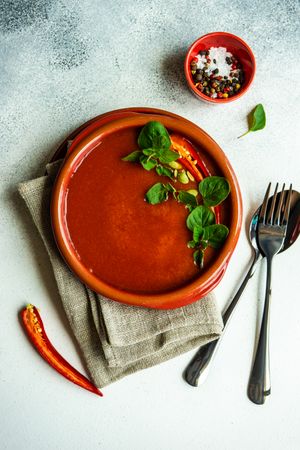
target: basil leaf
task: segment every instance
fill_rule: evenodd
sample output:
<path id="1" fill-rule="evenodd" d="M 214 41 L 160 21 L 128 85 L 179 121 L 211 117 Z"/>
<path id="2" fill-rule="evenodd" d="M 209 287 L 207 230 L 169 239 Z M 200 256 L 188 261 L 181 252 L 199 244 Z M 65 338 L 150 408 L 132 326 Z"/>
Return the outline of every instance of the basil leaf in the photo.
<path id="1" fill-rule="evenodd" d="M 197 205 L 197 200 L 195 196 L 183 190 L 182 190 L 178 192 L 178 201 L 185 204 L 185 205 L 189 205 L 193 208 L 196 208 L 198 204 Z"/>
<path id="2" fill-rule="evenodd" d="M 250 132 L 261 130 L 265 127 L 266 123 L 266 117 L 263 105 L 262 104 L 258 104 L 251 112 L 249 116 L 249 130 L 239 137 L 240 138 L 246 135 Z"/>
<path id="3" fill-rule="evenodd" d="M 151 204 L 155 205 L 163 202 L 167 200 L 168 198 L 168 189 L 161 183 L 157 183 L 151 187 L 147 192 L 145 196 L 146 201 Z"/>
<path id="4" fill-rule="evenodd" d="M 172 184 L 168 183 L 164 185 L 165 187 L 168 191 L 168 192 L 172 193 L 174 199 L 177 201 L 177 192 L 175 188 Z"/>
<path id="5" fill-rule="evenodd" d="M 209 244 L 207 240 L 201 239 L 200 243 L 200 247 L 203 251 L 204 250 L 208 247 Z"/>
<path id="6" fill-rule="evenodd" d="M 204 262 L 204 251 L 200 249 L 197 249 L 193 254 L 193 256 L 195 264 L 201 268 L 203 268 Z"/>
<path id="7" fill-rule="evenodd" d="M 138 144 L 141 149 L 147 149 L 151 148 L 156 149 L 169 149 L 171 145 L 171 141 L 168 132 L 164 126 L 164 125 L 157 121 L 150 121 L 143 127 L 139 135 L 138 140 Z"/>
<path id="8" fill-rule="evenodd" d="M 178 153 L 168 149 L 159 149 L 157 153 L 157 156 L 161 163 L 166 164 L 167 164 L 176 160 L 181 156 Z"/>
<path id="9" fill-rule="evenodd" d="M 140 157 L 142 154 L 142 152 L 138 150 L 137 150 L 122 158 L 123 161 L 134 162 L 139 162 L 140 158 Z"/>
<path id="10" fill-rule="evenodd" d="M 152 148 L 146 148 L 148 149 L 143 149 L 142 152 L 144 155 L 149 156 L 156 156 L 156 154 L 157 150 Z"/>
<path id="11" fill-rule="evenodd" d="M 195 208 L 189 215 L 186 220 L 186 224 L 189 230 L 193 231 L 193 229 L 197 226 L 203 228 L 207 226 L 215 223 L 215 216 L 213 212 L 208 208 L 206 206 L 200 205 Z"/>
<path id="12" fill-rule="evenodd" d="M 175 187 L 170 183 L 168 183 L 163 186 L 170 192 L 174 194 L 175 192 L 176 194 L 176 190 Z"/>
<path id="13" fill-rule="evenodd" d="M 156 168 L 156 171 L 158 175 L 162 176 L 166 176 L 170 178 L 171 179 L 173 179 L 173 171 L 171 169 L 164 167 L 160 165 L 159 164 Z"/>
<path id="14" fill-rule="evenodd" d="M 204 205 L 209 206 L 215 206 L 219 204 L 226 199 L 229 194 L 230 190 L 230 186 L 228 181 L 226 178 L 217 176 L 211 176 L 203 179 L 199 184 L 199 191 L 203 198 Z"/>
<path id="15" fill-rule="evenodd" d="M 140 163 L 142 164 L 143 168 L 149 171 L 155 167 L 157 163 L 154 159 L 150 158 L 145 155 L 142 154 L 142 156 L 140 156 Z"/>
<path id="16" fill-rule="evenodd" d="M 205 228 L 200 227 L 196 225 L 193 230 L 193 240 L 197 243 L 199 243 L 201 235 L 202 236 L 204 232 L 204 230 Z"/>
<path id="17" fill-rule="evenodd" d="M 189 241 L 187 244 L 188 248 L 194 248 L 199 244 L 193 240 Z"/>
<path id="18" fill-rule="evenodd" d="M 213 224 L 215 225 L 210 225 L 204 228 L 203 236 L 203 240 L 208 242 L 208 245 L 214 248 L 218 248 L 222 245 L 226 238 L 229 232 L 228 228 L 224 225 L 220 224 Z"/>

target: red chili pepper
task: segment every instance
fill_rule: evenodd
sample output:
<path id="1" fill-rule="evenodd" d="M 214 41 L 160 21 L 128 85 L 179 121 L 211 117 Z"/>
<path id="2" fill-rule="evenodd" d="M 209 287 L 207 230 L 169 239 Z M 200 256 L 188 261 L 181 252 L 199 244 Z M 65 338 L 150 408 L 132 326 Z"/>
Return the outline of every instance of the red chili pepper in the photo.
<path id="1" fill-rule="evenodd" d="M 194 166 L 190 163 L 189 162 L 189 161 L 185 159 L 180 157 L 177 161 L 188 170 L 195 179 L 195 180 L 199 182 L 202 179 L 201 174 L 200 176 L 197 170 L 196 172 Z"/>
<path id="2" fill-rule="evenodd" d="M 173 134 L 170 136 L 173 149 L 179 153 L 181 157 L 178 160 L 194 177 L 197 182 L 201 181 L 205 177 L 212 176 L 206 165 L 202 159 L 197 151 L 189 141 L 183 137 L 178 135 Z M 217 224 L 221 223 L 220 222 L 220 207 L 216 206 L 214 209 Z M 200 167 L 201 173 L 199 170 Z M 197 169 L 196 164 L 198 167 Z"/>
<path id="3" fill-rule="evenodd" d="M 21 316 L 25 329 L 30 340 L 41 356 L 58 372 L 70 381 L 100 396 L 103 396 L 102 392 L 83 375 L 72 366 L 58 353 L 49 340 L 46 334 L 41 317 L 40 316 L 36 307 L 30 304 L 21 311 Z"/>

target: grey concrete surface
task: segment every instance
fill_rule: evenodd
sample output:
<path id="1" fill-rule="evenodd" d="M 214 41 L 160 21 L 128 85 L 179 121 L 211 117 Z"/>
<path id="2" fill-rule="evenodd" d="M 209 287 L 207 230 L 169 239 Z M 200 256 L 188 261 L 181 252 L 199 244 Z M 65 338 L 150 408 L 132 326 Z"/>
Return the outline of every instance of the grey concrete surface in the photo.
<path id="1" fill-rule="evenodd" d="M 296 189 L 300 190 L 299 115 L 300 44 L 299 31 L 300 8 L 298 0 L 209 0 L 203 1 L 79 0 L 2 0 L 0 7 L 0 183 L 1 195 L 0 223 L 1 323 L 0 329 L 1 449 L 19 449 L 162 449 L 283 449 L 295 450 L 300 447 L 299 414 L 299 347 L 299 244 L 278 258 L 274 279 L 274 307 L 272 319 L 272 377 L 274 388 L 268 404 L 258 409 L 248 401 L 245 394 L 252 356 L 257 318 L 261 307 L 263 271 L 253 282 L 229 330 L 208 383 L 199 390 L 190 389 L 180 377 L 193 352 L 162 365 L 135 375 L 107 388 L 104 399 L 96 400 L 62 380 L 34 354 L 23 336 L 17 318 L 18 311 L 28 300 L 42 307 L 54 342 L 69 360 L 84 370 L 62 310 L 49 264 L 41 243 L 16 192 L 18 182 L 40 175 L 51 154 L 68 133 L 83 122 L 105 111 L 132 106 L 151 106 L 166 109 L 186 117 L 201 126 L 221 145 L 237 173 L 241 186 L 244 204 L 244 224 L 260 201 L 268 181 L 293 182 Z M 217 30 L 228 31 L 241 36 L 253 49 L 257 62 L 257 74 L 251 90 L 240 100 L 223 106 L 207 105 L 197 100 L 189 91 L 184 81 L 183 60 L 189 45 L 202 34 Z M 217 289 L 220 306 L 225 304 L 245 269 L 251 254 L 244 229 L 225 278 Z M 236 140 L 246 130 L 248 113 L 258 103 L 264 103 L 268 123 L 264 130 Z"/>

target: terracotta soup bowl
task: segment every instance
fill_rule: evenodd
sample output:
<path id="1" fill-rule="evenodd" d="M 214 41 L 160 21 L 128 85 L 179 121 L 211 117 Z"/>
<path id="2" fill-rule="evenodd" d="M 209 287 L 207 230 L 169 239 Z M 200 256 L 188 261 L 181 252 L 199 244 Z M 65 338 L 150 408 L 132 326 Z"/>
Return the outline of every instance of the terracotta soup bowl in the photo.
<path id="1" fill-rule="evenodd" d="M 216 142 L 197 126 L 185 120 L 154 114 L 136 114 L 111 121 L 83 136 L 74 143 L 57 177 L 52 193 L 51 214 L 53 231 L 60 252 L 71 269 L 81 281 L 93 290 L 113 300 L 132 305 L 163 309 L 176 308 L 193 302 L 204 296 L 216 286 L 223 276 L 238 239 L 241 225 L 242 211 L 241 195 L 236 177 L 228 160 Z M 158 205 L 151 205 L 145 201 L 145 193 L 156 182 L 168 183 L 169 179 L 158 175 L 154 170 L 145 171 L 140 164 L 122 161 L 122 157 L 138 149 L 137 139 L 140 131 L 145 124 L 153 120 L 161 122 L 171 135 L 175 133 L 187 139 L 200 155 L 208 174 L 227 177 L 232 191 L 219 208 L 220 221 L 229 227 L 229 234 L 223 246 L 217 250 L 209 249 L 206 255 L 204 268 L 200 270 L 193 262 L 193 250 L 187 247 L 187 242 L 193 238 L 186 226 L 187 208 L 172 198 Z M 177 182 L 176 189 L 188 189 Z"/>

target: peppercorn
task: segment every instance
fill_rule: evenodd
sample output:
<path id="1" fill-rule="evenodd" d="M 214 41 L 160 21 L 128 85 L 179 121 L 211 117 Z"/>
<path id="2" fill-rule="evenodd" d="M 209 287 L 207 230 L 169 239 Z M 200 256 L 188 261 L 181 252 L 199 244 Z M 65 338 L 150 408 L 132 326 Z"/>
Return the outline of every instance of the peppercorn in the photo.
<path id="1" fill-rule="evenodd" d="M 212 59 L 208 50 L 201 50 L 198 54 L 202 56 L 202 62 L 203 66 L 201 70 L 198 67 L 198 58 L 193 58 L 191 65 L 191 70 L 193 81 L 195 88 L 208 97 L 217 98 L 227 98 L 236 95 L 240 89 L 244 80 L 244 75 L 242 67 L 239 61 L 234 57 L 226 57 L 225 59 L 228 65 L 230 65 L 230 74 L 222 76 L 221 77 L 219 68 L 215 66 L 218 64 L 216 58 Z M 212 70 L 211 63 L 215 64 L 214 70 Z"/>

